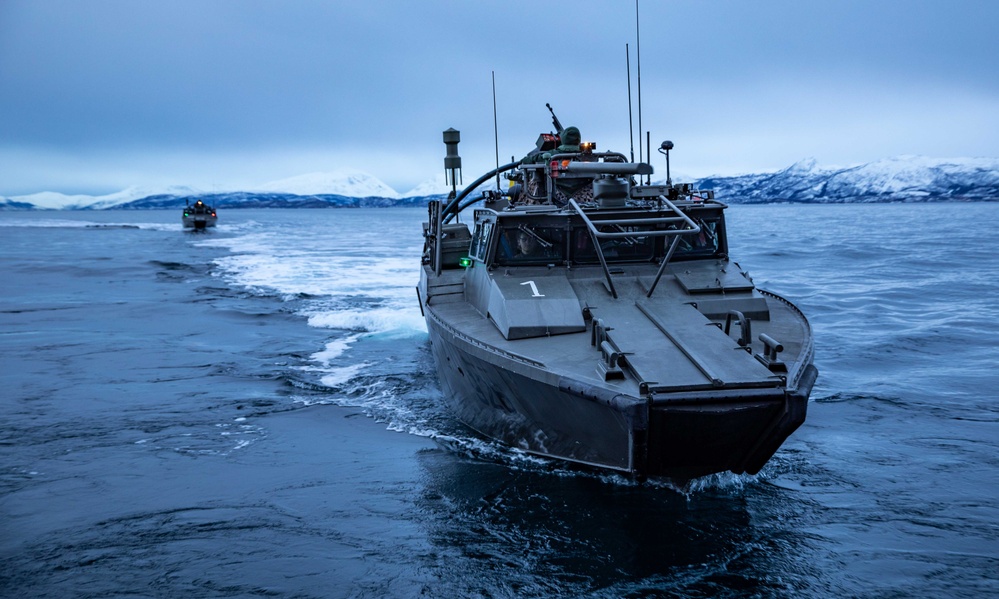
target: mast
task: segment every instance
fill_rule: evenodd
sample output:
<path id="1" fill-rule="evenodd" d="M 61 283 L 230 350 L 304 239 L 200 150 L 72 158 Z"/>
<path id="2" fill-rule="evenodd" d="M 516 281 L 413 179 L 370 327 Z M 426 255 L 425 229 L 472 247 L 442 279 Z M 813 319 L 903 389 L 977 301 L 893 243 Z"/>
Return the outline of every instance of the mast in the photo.
<path id="1" fill-rule="evenodd" d="M 496 181 L 497 191 L 501 190 L 500 189 L 499 161 L 498 144 L 498 130 L 497 109 L 496 96 L 495 75 L 495 71 L 492 71 L 492 87 L 493 101 L 494 123 L 495 158 L 496 168 Z"/>
<path id="2" fill-rule="evenodd" d="M 626 56 L 627 78 L 628 97 L 629 117 L 630 158 L 631 162 L 634 162 L 634 128 L 632 114 L 632 100 L 631 89 L 630 66 L 630 55 L 629 46 L 626 42 Z"/>
<path id="3" fill-rule="evenodd" d="M 639 18 L 639 0 L 635 0 L 636 10 L 636 44 L 637 66 L 637 84 L 638 106 L 638 114 L 639 138 L 641 138 L 642 126 L 642 112 L 641 89 L 640 35 Z M 639 161 L 642 162 L 642 156 L 641 139 L 639 145 Z"/>

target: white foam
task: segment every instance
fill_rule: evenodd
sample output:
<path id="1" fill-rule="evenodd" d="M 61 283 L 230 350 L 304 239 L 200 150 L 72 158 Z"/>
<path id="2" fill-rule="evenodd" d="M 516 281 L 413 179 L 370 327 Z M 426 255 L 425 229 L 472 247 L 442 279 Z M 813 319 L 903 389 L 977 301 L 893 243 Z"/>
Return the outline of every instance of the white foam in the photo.
<path id="1" fill-rule="evenodd" d="M 410 306 L 394 305 L 389 305 L 384 307 L 369 309 L 360 308 L 326 312 L 309 316 L 309 324 L 315 327 L 374 333 L 401 337 L 412 336 L 417 336 L 427 331 L 425 322 L 418 309 Z"/>
<path id="2" fill-rule="evenodd" d="M 283 214 L 263 224 L 250 221 L 223 234 L 196 241 L 197 245 L 227 249 L 229 254 L 215 260 L 213 274 L 225 280 L 228 285 L 264 295 L 277 296 L 291 303 L 311 327 L 332 331 L 322 348 L 311 355 L 310 364 L 302 369 L 318 377 L 320 384 L 335 391 L 319 402 L 366 408 L 370 412 L 385 415 L 385 402 L 392 403 L 381 381 L 364 376 L 370 366 L 357 344 L 366 339 L 407 339 L 426 336 L 426 327 L 416 300 L 415 286 L 418 280 L 422 241 L 419 223 L 423 210 L 318 210 L 303 220 L 298 213 L 287 219 Z M 295 400 L 313 404 L 317 400 L 312 396 Z M 393 415 L 388 420 L 407 422 L 405 416 Z"/>
<path id="3" fill-rule="evenodd" d="M 290 298 L 306 296 L 314 298 L 304 315 L 308 317 L 310 326 L 368 333 L 401 333 L 405 336 L 425 334 L 426 328 L 415 300 L 419 247 L 409 247 L 400 255 L 384 248 L 391 240 L 382 239 L 379 247 L 358 243 L 371 251 L 360 252 L 353 244 L 350 249 L 323 247 L 327 244 L 321 239 L 309 239 L 307 244 L 290 244 L 286 238 L 266 232 L 251 231 L 246 234 L 228 239 L 209 240 L 204 244 L 225 247 L 233 253 L 215 261 L 219 274 L 231 283 L 262 293 L 275 293 Z"/>
<path id="4" fill-rule="evenodd" d="M 320 380 L 323 385 L 333 388 L 338 387 L 356 378 L 358 374 L 368 367 L 368 363 L 358 363 L 348 366 L 330 368 L 324 376 Z"/>
<path id="5" fill-rule="evenodd" d="M 50 218 L 44 219 L 24 219 L 0 220 L 0 227 L 15 228 L 50 228 L 73 229 L 101 228 L 116 229 L 125 228 L 160 231 L 178 231 L 182 229 L 182 225 L 179 221 L 175 223 L 136 222 L 105 222 L 82 220 Z"/>
<path id="6" fill-rule="evenodd" d="M 323 350 L 315 353 L 310 356 L 314 361 L 318 362 L 325 367 L 329 366 L 331 362 L 340 356 L 358 339 L 359 335 L 352 335 L 348 337 L 328 342 Z"/>

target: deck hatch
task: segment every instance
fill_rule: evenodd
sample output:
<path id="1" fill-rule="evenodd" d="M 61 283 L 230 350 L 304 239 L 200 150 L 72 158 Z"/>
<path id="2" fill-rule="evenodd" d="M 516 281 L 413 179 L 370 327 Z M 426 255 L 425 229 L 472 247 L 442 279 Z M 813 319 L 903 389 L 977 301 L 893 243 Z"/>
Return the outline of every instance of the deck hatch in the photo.
<path id="1" fill-rule="evenodd" d="M 702 293 L 748 291 L 754 288 L 753 283 L 733 263 L 721 264 L 715 261 L 706 262 L 693 262 L 676 265 L 673 270 L 676 278 L 686 292 L 693 294 Z"/>

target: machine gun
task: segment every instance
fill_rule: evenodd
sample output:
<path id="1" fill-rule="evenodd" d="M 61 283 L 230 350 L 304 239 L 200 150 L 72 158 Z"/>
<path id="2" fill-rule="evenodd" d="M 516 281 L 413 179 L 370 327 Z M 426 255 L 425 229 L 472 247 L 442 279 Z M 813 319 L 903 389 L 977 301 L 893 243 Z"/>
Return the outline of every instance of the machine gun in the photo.
<path id="1" fill-rule="evenodd" d="M 546 103 L 546 107 L 547 107 L 552 116 L 554 126 L 556 130 L 556 133 L 560 133 L 564 129 L 549 103 Z"/>
<path id="2" fill-rule="evenodd" d="M 541 133 L 536 143 L 536 148 L 529 153 L 527 157 L 533 157 L 543 152 L 554 150 L 561 142 L 560 135 L 563 128 L 560 122 L 549 103 L 546 103 L 546 106 L 551 113 L 556 133 Z"/>

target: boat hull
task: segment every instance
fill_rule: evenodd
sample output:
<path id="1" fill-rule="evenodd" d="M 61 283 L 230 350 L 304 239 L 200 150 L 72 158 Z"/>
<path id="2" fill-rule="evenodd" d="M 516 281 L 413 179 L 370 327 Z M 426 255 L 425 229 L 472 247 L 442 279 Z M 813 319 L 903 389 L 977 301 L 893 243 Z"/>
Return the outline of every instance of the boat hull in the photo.
<path id="1" fill-rule="evenodd" d="M 600 400 L 588 399 L 560 389 L 556 381 L 544 381 L 545 372 L 536 367 L 463 339 L 432 316 L 427 319 L 431 345 L 444 394 L 452 410 L 460 420 L 483 435 L 533 454 L 626 472 L 633 472 L 633 431 L 643 429 L 646 409 L 644 400 L 604 393 Z"/>
<path id="2" fill-rule="evenodd" d="M 722 391 L 633 397 L 605 387 L 564 377 L 527 358 L 514 356 L 471 340 L 439 320 L 428 306 L 427 321 L 430 340 L 444 394 L 459 419 L 483 435 L 533 454 L 623 472 L 639 478 L 658 477 L 686 480 L 724 471 L 755 474 L 804 420 L 809 393 L 817 371 L 809 364 L 795 389 L 730 389 Z"/>
<path id="3" fill-rule="evenodd" d="M 189 229 L 202 230 L 207 228 L 216 227 L 217 217 L 206 215 L 195 215 L 193 216 L 186 216 L 182 217 L 183 227 Z"/>

